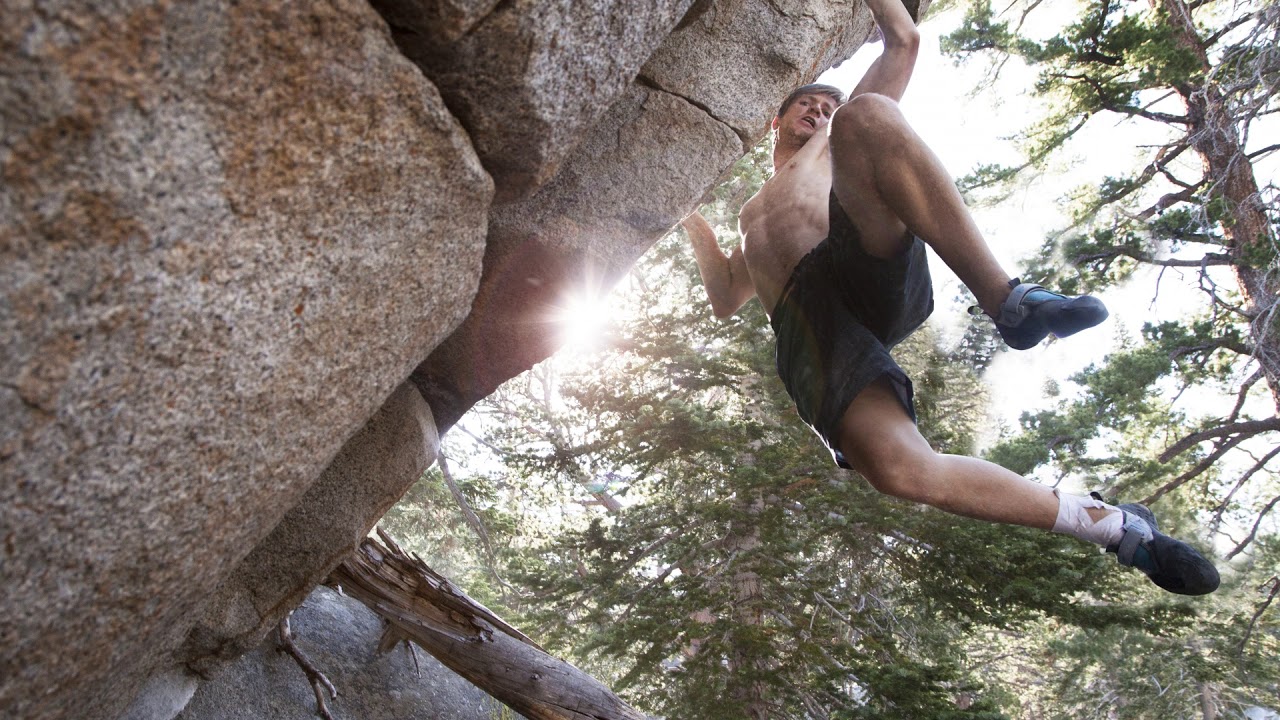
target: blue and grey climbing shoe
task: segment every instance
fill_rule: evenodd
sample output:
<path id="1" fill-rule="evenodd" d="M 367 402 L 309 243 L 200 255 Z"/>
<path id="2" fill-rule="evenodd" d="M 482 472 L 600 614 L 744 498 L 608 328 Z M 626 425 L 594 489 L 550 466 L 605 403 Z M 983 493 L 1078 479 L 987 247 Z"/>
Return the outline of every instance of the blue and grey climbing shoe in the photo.
<path id="1" fill-rule="evenodd" d="M 1214 591 L 1220 584 L 1218 569 L 1198 552 L 1185 543 L 1160 533 L 1154 516 L 1147 507 L 1136 503 L 1117 506 L 1124 512 L 1122 537 L 1119 543 L 1106 548 L 1107 552 L 1116 553 L 1121 565 L 1138 567 L 1158 586 L 1170 592 L 1187 595 L 1203 595 Z"/>
<path id="2" fill-rule="evenodd" d="M 995 320 L 997 329 L 1007 345 L 1015 349 L 1024 350 L 1033 347 L 1050 334 L 1060 337 L 1066 337 L 1100 323 L 1108 317 L 1108 311 L 1100 300 L 1090 296 L 1070 297 L 1051 292 L 1036 284 L 1022 283 L 1016 278 L 1010 281 L 1012 292 L 1002 305 Z"/>

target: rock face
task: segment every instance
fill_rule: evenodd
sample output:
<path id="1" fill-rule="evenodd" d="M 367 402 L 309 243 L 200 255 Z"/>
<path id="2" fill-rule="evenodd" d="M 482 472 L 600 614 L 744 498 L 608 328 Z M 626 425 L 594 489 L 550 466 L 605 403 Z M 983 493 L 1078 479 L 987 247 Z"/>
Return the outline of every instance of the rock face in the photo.
<path id="1" fill-rule="evenodd" d="M 568 158 L 557 177 L 526 200 L 493 208 L 481 286 L 473 310 L 463 326 L 414 371 L 412 378 L 429 402 L 442 432 L 502 382 L 551 354 L 560 345 L 549 319 L 579 287 L 608 288 L 640 254 L 682 217 L 725 170 L 763 136 L 778 104 L 787 93 L 853 53 L 867 38 L 872 27 L 869 11 L 854 0 L 777 3 L 752 0 L 695 3 L 676 30 L 661 44 L 636 78 Z M 766 37 L 768 42 L 743 42 L 747 38 Z"/>
<path id="2" fill-rule="evenodd" d="M 552 178 L 585 129 L 601 117 L 687 10 L 692 0 L 520 0 L 498 4 L 486 0 L 475 7 L 459 7 L 426 0 L 372 0 L 387 19 L 398 44 L 438 86 L 448 105 L 466 127 L 485 167 L 495 179 L 498 203 L 525 197 Z"/>
<path id="3" fill-rule="evenodd" d="M 803 0 L 745 0 L 733 3 L 707 3 L 696 21 L 690 22 L 672 34 L 641 70 L 643 81 L 694 103 L 712 117 L 734 129 L 749 145 L 759 139 L 766 131 L 779 103 L 791 89 L 814 79 L 826 69 L 848 58 L 866 39 L 872 26 L 869 12 L 854 0 L 838 0 L 814 3 Z M 750 38 L 754 47 L 743 49 L 744 38 Z"/>
<path id="4" fill-rule="evenodd" d="M 271 533 L 235 569 L 206 603 L 203 618 L 192 627 L 186 644 L 175 654 L 178 663 L 201 675 L 210 674 L 226 662 L 249 650 L 340 563 L 405 491 L 404 479 L 417 479 L 435 460 L 439 441 L 429 407 L 411 384 L 403 383 L 370 421 L 342 447 L 335 459 Z"/>
<path id="5" fill-rule="evenodd" d="M 326 701 L 336 718 L 419 720 L 491 720 L 501 705 L 419 649 L 414 657 L 403 644 L 382 655 L 374 652 L 382 631 L 382 621 L 360 603 L 319 586 L 293 614 L 290 621 L 295 643 L 335 685 L 340 697 Z M 274 632 L 209 683 L 202 684 L 177 720 L 315 720 L 315 698 L 302 671 L 292 658 L 277 651 Z"/>
<path id="6" fill-rule="evenodd" d="M 554 318 L 572 293 L 604 291 L 659 237 L 674 225 L 693 199 L 699 198 L 713 180 L 743 153 L 742 144 L 730 129 L 681 99 L 635 84 L 611 109 L 611 123 L 598 125 L 567 163 L 559 177 L 528 200 L 493 209 L 484 275 L 472 312 L 467 321 L 414 372 L 412 378 L 432 406 L 442 429 L 450 427 L 468 408 L 510 378 L 550 355 L 559 345 Z"/>
<path id="7" fill-rule="evenodd" d="M 853 0 L 446 1 L 376 0 L 377 9 L 357 0 L 250 3 L 68 0 L 51 5 L 11 0 L 0 35 L 0 325 L 6 343 L 0 373 L 0 716 L 41 718 L 169 717 L 195 686 L 251 647 L 311 590 L 433 460 L 437 440 L 472 404 L 558 347 L 550 312 L 583 283 L 605 291 L 649 245 L 675 224 L 763 132 L 780 98 L 859 46 L 870 32 L 869 13 Z"/>
<path id="8" fill-rule="evenodd" d="M 364 2 L 335 0 L 310 3 L 64 3 L 56 10 L 6 7 L 0 38 L 0 173 L 0 331 L 6 343 L 0 362 L 0 522 L 3 538 L 0 583 L 5 588 L 0 637 L 0 715 L 7 717 L 111 717 L 123 707 L 163 653 L 181 642 L 212 591 L 273 529 L 417 363 L 464 318 L 476 287 L 492 188 L 464 133 L 420 72 L 395 48 L 380 17 Z"/>

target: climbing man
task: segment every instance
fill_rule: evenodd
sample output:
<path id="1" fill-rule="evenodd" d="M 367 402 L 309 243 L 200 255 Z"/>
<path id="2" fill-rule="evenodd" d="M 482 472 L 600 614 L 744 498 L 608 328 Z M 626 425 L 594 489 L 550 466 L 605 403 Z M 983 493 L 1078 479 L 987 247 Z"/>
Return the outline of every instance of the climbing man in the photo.
<path id="1" fill-rule="evenodd" d="M 1062 338 L 1103 322 L 1108 313 L 1095 297 L 1068 297 L 1010 278 L 993 256 L 944 167 L 905 120 L 898 106 L 915 66 L 919 37 L 913 20 L 899 0 L 866 0 L 883 38 L 883 51 L 845 101 L 839 89 L 824 85 L 801 86 L 786 98 L 772 122 L 774 174 L 740 212 L 741 245 L 726 256 L 705 219 L 696 212 L 684 219 L 710 303 L 717 317 L 728 317 L 756 295 L 767 309 L 777 341 L 777 369 L 801 416 L 829 446 L 838 465 L 860 472 L 878 491 L 968 517 L 1063 532 L 1115 552 L 1121 564 L 1140 568 L 1158 587 L 1192 596 L 1212 592 L 1220 583 L 1216 568 L 1189 545 L 1160 533 L 1150 509 L 1138 504 L 1111 506 L 1098 499 L 1061 493 L 981 459 L 936 453 L 916 428 L 911 382 L 888 352 L 929 316 L 934 304 L 924 245 L 929 245 L 972 291 L 1006 343 L 1017 350 L 1033 347 L 1051 333 Z"/>

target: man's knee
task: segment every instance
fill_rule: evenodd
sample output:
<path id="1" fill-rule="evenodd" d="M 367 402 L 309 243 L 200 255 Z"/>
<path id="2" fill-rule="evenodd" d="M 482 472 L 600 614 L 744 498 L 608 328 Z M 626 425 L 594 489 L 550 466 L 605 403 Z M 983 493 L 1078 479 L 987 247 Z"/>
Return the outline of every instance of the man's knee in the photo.
<path id="1" fill-rule="evenodd" d="M 863 475 L 878 492 L 909 501 L 929 505 L 935 505 L 941 500 L 938 488 L 926 463 L 900 462 L 889 462 L 870 465 L 863 471 Z"/>
<path id="2" fill-rule="evenodd" d="M 896 101 L 884 95 L 873 93 L 865 93 L 855 97 L 837 109 L 831 120 L 831 141 L 834 145 L 851 144 L 873 146 L 884 133 L 893 131 L 905 121 Z"/>
<path id="3" fill-rule="evenodd" d="M 853 462 L 854 466 L 876 490 L 882 493 L 910 501 L 932 505 L 941 501 L 941 488 L 934 468 L 937 455 L 921 438 L 919 442 L 904 442 L 882 441 L 869 444 Z"/>

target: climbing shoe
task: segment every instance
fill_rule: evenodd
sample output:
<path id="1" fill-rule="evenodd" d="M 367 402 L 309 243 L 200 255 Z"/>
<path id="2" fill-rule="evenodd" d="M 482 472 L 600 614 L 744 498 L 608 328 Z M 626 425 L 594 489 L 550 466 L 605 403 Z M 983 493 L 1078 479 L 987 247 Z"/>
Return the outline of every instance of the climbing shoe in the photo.
<path id="1" fill-rule="evenodd" d="M 1146 574 L 1156 585 L 1170 592 L 1187 595 L 1203 595 L 1214 591 L 1220 584 L 1219 574 L 1214 565 L 1186 543 L 1160 533 L 1154 516 L 1146 506 L 1134 503 L 1117 506 L 1124 512 L 1122 536 L 1119 543 L 1106 548 L 1107 552 L 1116 554 L 1121 565 L 1136 567 Z"/>
<path id="2" fill-rule="evenodd" d="M 1012 292 L 1002 305 L 995 320 L 997 329 L 1007 345 L 1015 349 L 1024 350 L 1033 347 L 1050 334 L 1060 337 L 1066 337 L 1100 323 L 1108 317 L 1108 312 L 1101 301 L 1091 296 L 1069 297 L 1051 292 L 1036 284 L 1022 283 L 1016 278 L 1009 282 Z"/>

